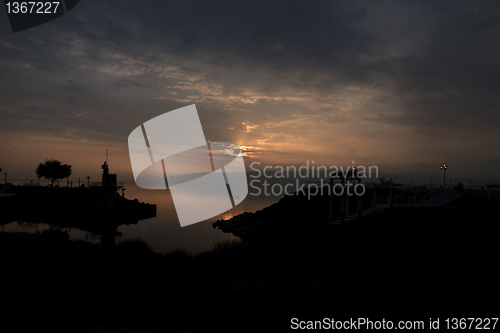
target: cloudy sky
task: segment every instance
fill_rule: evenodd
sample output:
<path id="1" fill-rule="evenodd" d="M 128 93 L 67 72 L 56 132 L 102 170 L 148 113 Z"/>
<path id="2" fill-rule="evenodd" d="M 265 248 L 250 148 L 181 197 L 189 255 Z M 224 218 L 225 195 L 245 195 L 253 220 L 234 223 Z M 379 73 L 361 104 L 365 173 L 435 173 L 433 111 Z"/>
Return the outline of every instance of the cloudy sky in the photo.
<path id="1" fill-rule="evenodd" d="M 263 164 L 300 165 L 308 160 L 325 165 L 378 165 L 381 173 L 440 178 L 439 164 L 450 164 L 449 175 L 463 180 L 471 178 L 500 180 L 500 1 L 127 1 L 82 1 L 64 16 L 40 26 L 13 34 L 3 6 L 0 15 L 0 167 L 14 179 L 36 179 L 33 171 L 38 163 L 46 158 L 55 158 L 72 165 L 75 177 L 98 177 L 106 148 L 110 151 L 111 171 L 119 174 L 119 181 L 130 181 L 132 177 L 126 138 L 138 125 L 158 115 L 193 103 L 197 106 L 207 140 L 233 142 L 246 148 L 246 162 L 259 161 Z"/>

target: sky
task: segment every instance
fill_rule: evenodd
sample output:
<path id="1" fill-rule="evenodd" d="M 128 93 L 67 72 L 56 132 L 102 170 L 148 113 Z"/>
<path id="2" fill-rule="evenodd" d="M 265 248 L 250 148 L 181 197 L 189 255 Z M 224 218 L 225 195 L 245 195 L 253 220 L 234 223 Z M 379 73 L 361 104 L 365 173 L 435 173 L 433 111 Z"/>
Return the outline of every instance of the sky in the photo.
<path id="1" fill-rule="evenodd" d="M 378 166 L 380 173 L 424 181 L 441 178 L 440 166 L 444 161 L 450 166 L 446 174 L 456 180 L 481 179 L 500 181 L 500 1 L 291 1 L 81 1 L 73 10 L 53 21 L 18 33 L 12 33 L 4 6 L 0 12 L 0 168 L 8 172 L 9 179 L 36 179 L 34 170 L 40 161 L 54 158 L 73 166 L 73 178 L 89 176 L 98 182 L 107 148 L 111 172 L 118 174 L 118 181 L 133 181 L 126 138 L 137 126 L 158 115 L 191 104 L 196 104 L 207 141 L 234 142 L 244 148 L 246 165 L 258 161 L 263 165 L 304 165 L 308 161 L 327 166 L 353 165 Z"/>

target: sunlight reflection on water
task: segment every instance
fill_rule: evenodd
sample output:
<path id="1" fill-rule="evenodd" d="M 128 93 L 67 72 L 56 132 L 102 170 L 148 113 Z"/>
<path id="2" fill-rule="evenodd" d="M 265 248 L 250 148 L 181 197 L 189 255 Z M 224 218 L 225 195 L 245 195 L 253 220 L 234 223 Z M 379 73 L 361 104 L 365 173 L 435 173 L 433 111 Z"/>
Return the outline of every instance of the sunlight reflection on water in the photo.
<path id="1" fill-rule="evenodd" d="M 116 243 L 129 239 L 139 238 L 147 242 L 152 247 L 154 251 L 163 253 L 180 247 L 197 252 L 210 249 L 214 241 L 237 239 L 237 237 L 212 228 L 212 223 L 220 219 L 229 219 L 244 212 L 254 212 L 270 205 L 278 201 L 279 197 L 257 197 L 249 195 L 241 204 L 226 212 L 208 220 L 184 227 L 180 226 L 170 193 L 164 190 L 147 190 L 139 188 L 134 184 L 126 184 L 125 198 L 130 199 L 136 198 L 141 202 L 145 202 L 157 205 L 157 213 L 156 217 L 140 221 L 136 224 L 122 225 L 118 227 L 115 239 Z M 1 226 L 5 232 L 40 232 L 51 228 L 49 224 L 43 223 L 13 222 Z M 70 228 L 61 228 L 61 230 L 68 231 L 70 238 L 96 243 L 100 243 L 101 237 L 86 231 Z"/>

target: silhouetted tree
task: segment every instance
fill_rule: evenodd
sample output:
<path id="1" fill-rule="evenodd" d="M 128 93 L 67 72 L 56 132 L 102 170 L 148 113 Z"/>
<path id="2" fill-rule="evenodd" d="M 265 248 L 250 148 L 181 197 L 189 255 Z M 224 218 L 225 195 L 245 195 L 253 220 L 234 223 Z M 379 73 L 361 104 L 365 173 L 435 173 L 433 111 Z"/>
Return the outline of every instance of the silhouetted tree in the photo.
<path id="1" fill-rule="evenodd" d="M 63 179 L 68 177 L 72 174 L 71 165 L 63 164 L 57 160 L 47 160 L 46 158 L 45 162 L 39 164 L 35 171 L 36 175 L 40 178 L 43 177 L 51 181 L 53 186 L 55 181 L 59 179 Z"/>

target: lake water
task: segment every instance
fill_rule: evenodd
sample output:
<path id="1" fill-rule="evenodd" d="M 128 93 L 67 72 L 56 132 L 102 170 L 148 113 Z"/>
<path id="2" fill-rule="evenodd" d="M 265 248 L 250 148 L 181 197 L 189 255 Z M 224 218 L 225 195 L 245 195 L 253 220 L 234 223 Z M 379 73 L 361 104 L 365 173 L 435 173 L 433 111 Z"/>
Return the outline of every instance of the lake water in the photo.
<path id="1" fill-rule="evenodd" d="M 235 239 L 237 237 L 212 228 L 212 223 L 219 219 L 227 219 L 244 212 L 254 212 L 275 203 L 281 198 L 273 196 L 269 197 L 248 195 L 246 199 L 237 206 L 221 215 L 212 218 L 208 220 L 184 227 L 180 226 L 170 192 L 163 190 L 148 190 L 142 189 L 133 184 L 125 184 L 125 197 L 129 199 L 137 198 L 141 202 L 145 202 L 157 205 L 157 217 L 141 220 L 135 225 L 123 225 L 117 228 L 116 243 L 128 239 L 140 238 L 148 243 L 154 251 L 163 253 L 180 247 L 197 252 L 208 250 L 215 241 Z M 36 223 L 12 222 L 2 226 L 3 232 L 34 232 L 49 229 L 50 225 L 43 223 Z M 70 228 L 61 229 L 69 232 L 70 238 L 88 241 L 94 243 L 100 243 L 101 237 L 82 230 Z"/>

